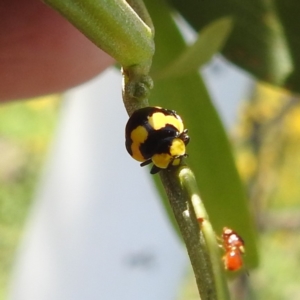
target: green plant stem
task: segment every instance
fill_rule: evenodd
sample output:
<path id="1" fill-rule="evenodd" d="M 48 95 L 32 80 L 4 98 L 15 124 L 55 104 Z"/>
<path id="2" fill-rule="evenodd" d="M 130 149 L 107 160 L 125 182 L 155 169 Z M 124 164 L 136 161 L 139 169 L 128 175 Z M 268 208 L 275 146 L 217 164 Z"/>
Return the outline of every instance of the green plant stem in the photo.
<path id="1" fill-rule="evenodd" d="M 224 268 L 221 263 L 220 254 L 220 248 L 217 241 L 216 236 L 211 224 L 203 202 L 200 197 L 200 193 L 193 173 L 188 167 L 184 167 L 180 169 L 178 176 L 183 189 L 186 193 L 187 200 L 190 205 L 193 209 L 197 220 L 204 238 L 205 243 L 211 264 L 213 277 L 215 282 L 215 286 L 217 295 L 217 299 L 229 299 L 229 294 L 226 281 L 224 275 Z"/>
<path id="2" fill-rule="evenodd" d="M 128 2 L 116 0 L 104 0 L 100 1 L 90 0 L 46 0 L 45 2 L 57 10 L 62 14 L 97 45 L 112 56 L 122 65 L 123 83 L 123 96 L 125 107 L 130 116 L 134 110 L 148 105 L 148 98 L 149 92 L 153 85 L 152 80 L 149 75 L 154 49 L 153 35 L 154 31 L 151 19 L 142 1 L 138 0 L 128 0 Z M 202 300 L 224 300 L 229 299 L 227 287 L 224 280 L 216 238 L 201 200 L 194 176 L 190 169 L 184 165 L 176 168 L 167 169 L 160 172 L 161 179 L 166 191 L 187 248 L 194 271 L 200 295 Z"/>
<path id="3" fill-rule="evenodd" d="M 51 6 L 67 19 L 84 34 L 99 47 L 117 60 L 123 67 L 127 67 L 140 64 L 144 64 L 152 58 L 154 51 L 153 32 L 151 29 L 152 23 L 149 21 L 150 17 L 148 16 L 141 0 L 130 1 L 136 3 L 135 7 L 139 12 L 143 12 L 143 19 L 150 23 L 150 27 L 139 17 L 135 11 L 127 2 L 118 0 L 103 0 L 99 1 L 91 0 L 44 0 L 44 2 Z"/>
<path id="4" fill-rule="evenodd" d="M 151 78 L 148 74 L 151 64 L 151 62 L 145 66 L 141 65 L 126 68 L 122 68 L 123 84 L 122 90 L 123 96 L 123 101 L 126 109 L 129 116 L 136 110 L 145 106 L 149 106 L 148 101 L 148 97 L 151 90 L 153 86 L 153 82 Z"/>
<path id="5" fill-rule="evenodd" d="M 216 299 L 220 300 L 229 299 L 229 294 L 221 264 L 220 253 L 216 237 L 208 218 L 204 205 L 200 198 L 196 182 L 192 171 L 185 165 L 180 167 L 161 171 L 160 175 L 182 235 L 186 245 L 187 249 L 195 275 L 197 285 L 202 300 L 212 300 Z"/>

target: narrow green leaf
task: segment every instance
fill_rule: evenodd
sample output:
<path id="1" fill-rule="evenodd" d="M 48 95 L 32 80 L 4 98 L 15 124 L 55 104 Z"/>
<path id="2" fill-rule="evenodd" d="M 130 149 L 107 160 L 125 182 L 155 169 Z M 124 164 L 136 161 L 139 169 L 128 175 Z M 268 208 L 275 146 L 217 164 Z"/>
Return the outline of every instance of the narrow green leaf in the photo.
<path id="1" fill-rule="evenodd" d="M 258 265 L 258 258 L 254 228 L 244 190 L 237 172 L 229 143 L 224 129 L 217 113 L 211 101 L 202 79 L 196 71 L 188 75 L 177 78 L 169 78 L 155 81 L 150 100 L 150 105 L 157 105 L 176 110 L 182 117 L 191 137 L 191 141 L 187 148 L 189 156 L 186 160 L 194 172 L 199 186 L 200 192 L 211 221 L 217 234 L 221 233 L 223 227 L 227 226 L 232 228 L 242 235 L 246 242 L 246 252 L 245 261 L 248 268 Z M 155 40 L 156 46 L 156 52 L 153 63 L 153 73 L 172 62 L 186 47 L 184 42 L 176 26 L 171 17 L 166 15 L 161 8 L 162 1 L 147 0 L 146 3 L 153 21 L 156 32 Z"/>
<path id="2" fill-rule="evenodd" d="M 188 47 L 173 61 L 165 68 L 157 73 L 153 75 L 155 79 L 159 79 L 169 77 L 180 77 L 196 71 L 203 65 L 211 59 L 213 55 L 220 51 L 229 35 L 231 31 L 232 27 L 232 18 L 228 17 L 224 17 L 207 25 L 204 29 L 200 31 L 196 40 L 193 45 Z"/>
<path id="3" fill-rule="evenodd" d="M 217 0 L 209 1 L 187 0 L 170 0 L 173 5 L 194 29 L 198 31 L 206 25 L 218 18 L 230 15 L 234 18 L 235 24 L 234 28 L 222 51 L 226 58 L 254 75 L 258 79 L 280 86 L 286 86 L 296 91 L 300 91 L 299 85 L 295 79 L 299 79 L 300 69 L 300 55 L 298 49 L 299 40 L 298 35 L 300 24 L 300 20 L 297 16 L 300 8 L 300 2 L 297 0 L 283 1 L 245 0 L 241 1 L 231 0 Z M 294 79 L 292 84 L 290 76 L 293 71 Z"/>
<path id="4" fill-rule="evenodd" d="M 44 2 L 53 7 L 100 48 L 116 59 L 123 67 L 126 67 L 139 64 L 143 64 L 151 59 L 154 52 L 153 33 L 150 26 L 146 25 L 126 1 L 112 0 L 103 0 L 99 1 L 89 0 L 80 1 L 74 0 L 44 0 Z M 142 8 L 143 3 L 137 0 L 135 4 Z"/>

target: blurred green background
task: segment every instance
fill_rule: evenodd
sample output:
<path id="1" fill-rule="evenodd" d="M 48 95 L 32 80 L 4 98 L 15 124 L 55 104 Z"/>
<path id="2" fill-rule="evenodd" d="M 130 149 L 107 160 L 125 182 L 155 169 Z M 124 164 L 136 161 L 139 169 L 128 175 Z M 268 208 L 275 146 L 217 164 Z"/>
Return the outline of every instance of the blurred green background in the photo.
<path id="1" fill-rule="evenodd" d="M 252 211 L 256 221 L 259 237 L 258 243 L 260 259 L 260 263 L 258 268 L 247 273 L 247 265 L 237 278 L 231 278 L 232 299 L 237 300 L 245 299 L 274 300 L 290 299 L 295 300 L 300 298 L 299 272 L 300 264 L 300 188 L 299 184 L 300 176 L 300 107 L 299 98 L 286 91 L 264 84 L 257 84 L 253 90 L 251 98 L 243 100 L 239 110 L 239 120 L 230 134 L 232 144 L 234 148 L 236 164 L 242 178 L 250 200 Z M 196 288 L 193 281 L 191 272 L 181 299 L 198 299 Z"/>
<path id="2" fill-rule="evenodd" d="M 0 300 L 5 299 L 7 285 L 16 249 L 22 233 L 23 226 L 33 198 L 34 190 L 37 185 L 42 165 L 52 137 L 58 115 L 58 109 L 60 101 L 60 97 L 56 95 L 42 98 L 8 104 L 2 104 L 0 107 Z"/>
<path id="3" fill-rule="evenodd" d="M 257 222 L 259 233 L 260 267 L 246 274 L 247 265 L 239 277 L 231 280 L 233 299 L 268 299 L 272 300 L 287 299 L 300 299 L 300 289 L 298 271 L 300 267 L 300 241 L 299 237 L 300 221 L 300 190 L 299 186 L 300 172 L 300 106 L 298 98 L 284 91 L 265 85 L 257 84 L 252 93 L 252 97 L 241 102 L 239 121 L 230 133 L 231 142 L 234 147 L 236 163 L 251 201 L 253 213 Z M 58 116 L 60 96 L 50 96 L 33 100 L 1 105 L 0 110 L 0 267 L 0 299 L 4 300 L 16 249 L 22 233 L 22 229 L 37 185 L 43 163 L 51 142 Z M 194 300 L 199 298 L 192 272 L 188 273 L 178 299 Z"/>
<path id="4" fill-rule="evenodd" d="M 195 52 L 195 59 L 202 55 L 202 62 L 219 50 L 230 61 L 248 72 L 257 79 L 273 85 L 257 83 L 248 99 L 242 99 L 239 109 L 239 120 L 228 135 L 234 150 L 235 163 L 243 182 L 244 188 L 250 201 L 246 202 L 235 168 L 223 128 L 218 116 L 212 105 L 204 83 L 197 73 L 198 65 L 191 60 L 182 60 L 181 67 L 185 70 L 187 61 L 195 67 L 194 74 L 187 74 L 185 78 L 156 78 L 152 97 L 161 105 L 179 110 L 193 137 L 189 147 L 189 162 L 196 173 L 203 199 L 211 210 L 210 217 L 218 231 L 226 225 L 249 223 L 239 206 L 245 209 L 245 203 L 249 203 L 258 232 L 258 243 L 260 263 L 257 269 L 250 270 L 256 263 L 255 243 L 248 225 L 243 227 L 245 235 L 248 231 L 248 249 L 246 244 L 245 268 L 235 277 L 230 276 L 232 300 L 261 299 L 276 300 L 283 299 L 300 300 L 300 289 L 298 271 L 300 267 L 300 187 L 300 110 L 299 97 L 275 87 L 282 86 L 299 94 L 300 62 L 298 13 L 300 6 L 299 1 L 225 0 L 204 1 L 190 0 L 169 0 L 170 7 L 159 0 L 148 0 L 147 4 L 156 28 L 156 55 L 153 62 L 154 75 L 175 66 L 179 74 L 178 58 L 187 57 L 186 53 Z M 0 300 L 5 300 L 7 288 L 16 250 L 42 168 L 55 128 L 58 117 L 60 97 L 56 95 L 43 98 L 9 104 L 1 104 L 0 109 Z M 202 31 L 198 51 L 189 51 L 179 33 L 172 18 L 175 8 L 196 32 Z M 199 299 L 192 272 L 188 272 L 178 300 L 194 300 Z M 222 49 L 218 49 L 228 35 L 220 30 L 210 31 L 207 26 L 230 16 L 233 21 L 232 31 Z M 254 263 L 248 273 L 247 261 Z M 218 44 L 213 53 L 209 46 Z M 201 39 L 204 35 L 204 40 L 201 47 Z M 188 105 L 183 101 L 189 98 Z"/>

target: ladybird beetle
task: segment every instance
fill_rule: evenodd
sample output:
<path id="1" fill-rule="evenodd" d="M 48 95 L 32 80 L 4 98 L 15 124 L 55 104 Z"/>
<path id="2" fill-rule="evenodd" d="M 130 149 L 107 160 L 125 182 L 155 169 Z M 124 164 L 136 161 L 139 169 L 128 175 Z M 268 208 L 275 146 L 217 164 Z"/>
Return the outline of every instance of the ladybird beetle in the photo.
<path id="1" fill-rule="evenodd" d="M 152 161 L 153 165 L 150 173 L 154 174 L 158 172 L 162 169 L 166 169 L 171 166 L 179 165 L 182 158 L 187 156 L 186 151 L 186 146 L 190 139 L 187 134 L 188 130 L 185 129 L 181 118 L 175 111 L 166 109 L 159 107 L 147 107 L 136 110 L 127 121 L 125 132 L 126 140 L 125 144 L 128 152 L 135 160 L 140 161 L 142 166 L 149 165 Z"/>
<path id="2" fill-rule="evenodd" d="M 223 246 L 226 252 L 223 258 L 224 265 L 226 269 L 232 271 L 236 271 L 240 269 L 243 265 L 243 261 L 242 257 L 245 252 L 244 247 L 245 244 L 242 238 L 233 230 L 227 227 L 224 227 L 223 230 L 222 236 L 223 242 Z"/>

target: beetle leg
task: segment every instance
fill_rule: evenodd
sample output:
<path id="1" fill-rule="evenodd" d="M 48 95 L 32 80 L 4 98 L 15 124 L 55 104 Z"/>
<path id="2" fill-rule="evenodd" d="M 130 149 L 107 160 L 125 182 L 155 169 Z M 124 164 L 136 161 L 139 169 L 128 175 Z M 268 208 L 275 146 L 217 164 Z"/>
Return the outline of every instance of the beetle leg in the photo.
<path id="1" fill-rule="evenodd" d="M 145 161 L 140 164 L 141 167 L 145 166 L 151 163 L 152 161 L 153 160 L 149 159 Z"/>
<path id="2" fill-rule="evenodd" d="M 155 165 L 153 165 L 150 172 L 151 174 L 155 174 L 159 172 L 161 169 Z"/>

